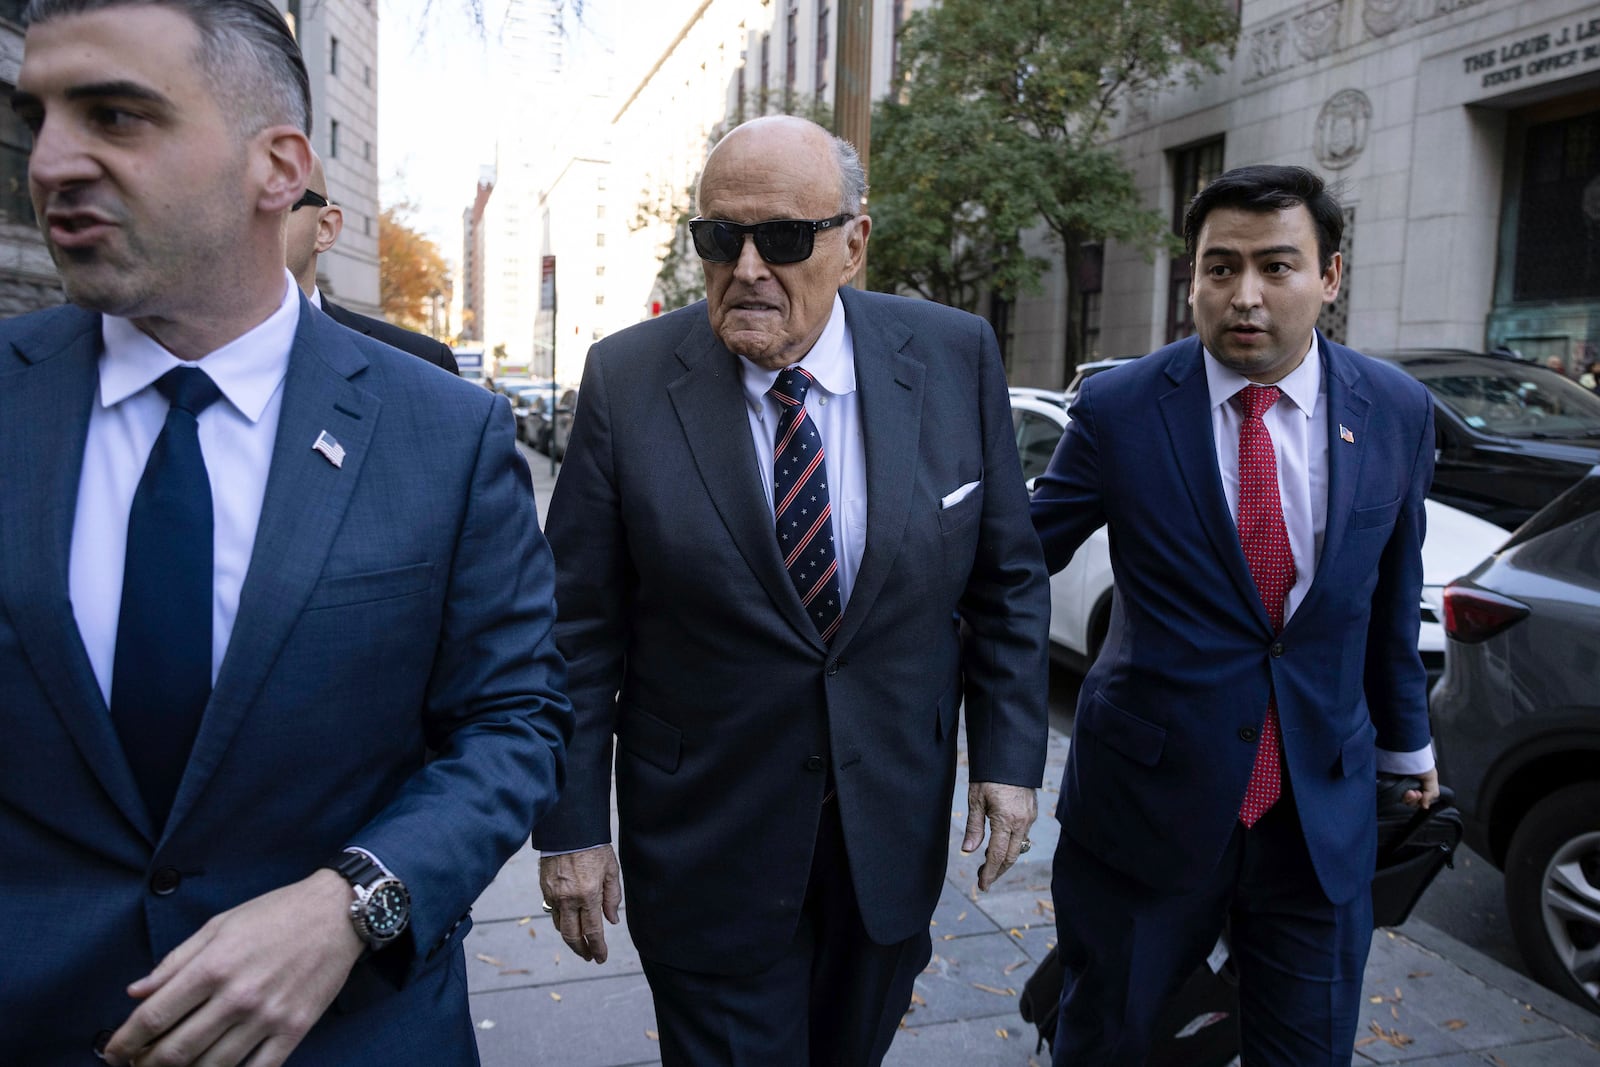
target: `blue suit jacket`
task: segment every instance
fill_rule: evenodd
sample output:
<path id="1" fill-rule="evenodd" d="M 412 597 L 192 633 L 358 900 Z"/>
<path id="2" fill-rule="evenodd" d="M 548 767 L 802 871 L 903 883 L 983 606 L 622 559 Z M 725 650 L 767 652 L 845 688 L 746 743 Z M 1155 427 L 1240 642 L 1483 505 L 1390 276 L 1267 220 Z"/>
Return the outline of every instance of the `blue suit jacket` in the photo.
<path id="1" fill-rule="evenodd" d="M 554 799 L 571 721 L 552 633 L 553 570 L 503 403 L 482 390 L 316 315 L 302 299 L 262 515 L 229 647 L 165 830 L 150 825 L 76 628 L 68 591 L 68 557 L 81 462 L 101 352 L 100 317 L 71 306 L 0 323 L 0 737 L 0 1060 L 38 1067 L 87 1062 L 96 1031 L 118 1027 L 134 1006 L 122 989 L 218 912 L 303 877 L 348 844 L 368 847 L 410 886 L 414 907 L 409 935 L 363 962 L 291 1063 L 476 1063 L 459 945 L 472 902 Z M 340 468 L 310 448 L 324 429 L 347 450 Z M 152 875 L 171 867 L 179 885 L 164 896 L 152 890 Z"/>
<path id="2" fill-rule="evenodd" d="M 800 916 L 826 783 L 834 777 L 854 885 L 867 935 L 886 944 L 925 930 L 944 881 L 955 767 L 957 710 L 964 698 L 971 779 L 1038 786 L 1045 759 L 1048 586 L 1031 526 L 994 334 L 982 320 L 935 304 L 845 289 L 841 293 L 854 345 L 867 483 L 864 555 L 836 637 L 824 645 L 783 566 L 751 436 L 738 360 L 716 339 L 703 302 L 618 333 L 595 346 L 587 362 L 569 453 L 546 522 L 558 563 L 559 643 L 569 662 L 577 721 L 567 793 L 533 838 L 539 847 L 568 850 L 607 841 L 614 733 L 622 867 L 631 934 L 644 957 L 682 969 L 725 974 L 760 971 L 790 944 Z M 947 509 L 941 499 L 973 481 L 978 488 Z"/>
<path id="3" fill-rule="evenodd" d="M 1086 382 L 1049 469 L 1038 481 L 1031 509 L 1051 570 L 1060 569 L 1092 529 L 1107 523 L 1117 592 L 1104 649 L 1083 683 L 1058 813 L 1065 830 L 1111 866 L 1152 886 L 1183 890 L 1213 871 L 1237 818 L 1269 698 L 1276 694 L 1286 764 L 1311 857 L 1328 898 L 1338 904 L 1367 889 L 1375 861 L 1375 748 L 1413 752 L 1428 743 L 1425 676 L 1417 649 L 1425 493 L 1431 481 L 1434 443 L 1430 403 L 1424 388 L 1400 371 L 1320 338 L 1329 413 L 1329 494 L 1324 541 L 1311 588 L 1281 633 L 1274 634 L 1247 568 L 1221 484 L 1200 341 L 1184 340 Z"/>

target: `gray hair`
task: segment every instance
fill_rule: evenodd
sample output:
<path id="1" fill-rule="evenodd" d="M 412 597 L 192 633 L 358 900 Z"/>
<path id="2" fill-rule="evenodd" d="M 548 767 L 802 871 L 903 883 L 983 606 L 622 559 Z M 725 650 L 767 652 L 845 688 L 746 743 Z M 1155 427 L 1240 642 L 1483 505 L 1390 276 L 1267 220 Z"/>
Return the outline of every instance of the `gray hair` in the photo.
<path id="1" fill-rule="evenodd" d="M 250 136 L 271 125 L 290 124 L 310 135 L 312 110 L 309 80 L 304 59 L 283 15 L 269 0 L 31 0 L 23 19 L 28 25 L 120 7 L 157 6 L 174 10 L 192 21 L 201 39 L 199 59 L 208 84 L 240 122 L 243 136 Z"/>
<path id="2" fill-rule="evenodd" d="M 835 161 L 839 172 L 841 189 L 840 213 L 856 215 L 863 211 L 868 188 L 866 174 L 857 150 L 848 140 L 830 134 Z"/>

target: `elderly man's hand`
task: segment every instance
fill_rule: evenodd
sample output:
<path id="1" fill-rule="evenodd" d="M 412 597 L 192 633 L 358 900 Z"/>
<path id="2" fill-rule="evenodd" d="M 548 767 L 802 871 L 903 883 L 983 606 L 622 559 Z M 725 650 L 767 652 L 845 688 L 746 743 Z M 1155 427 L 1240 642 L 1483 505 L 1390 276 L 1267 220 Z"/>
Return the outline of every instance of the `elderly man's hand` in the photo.
<path id="1" fill-rule="evenodd" d="M 990 825 L 990 838 L 984 861 L 978 872 L 978 889 L 985 892 L 1014 864 L 1026 841 L 1028 832 L 1037 817 L 1036 791 L 1030 788 L 998 783 L 972 782 L 968 790 L 968 814 L 962 852 L 974 852 L 983 841 L 985 819 Z"/>
<path id="2" fill-rule="evenodd" d="M 608 953 L 601 916 L 614 925 L 620 922 L 619 908 L 621 899 L 619 867 L 612 846 L 608 844 L 577 852 L 540 857 L 540 883 L 546 907 L 550 909 L 557 928 L 567 945 L 581 958 L 601 964 L 607 960 Z"/>
<path id="3" fill-rule="evenodd" d="M 212 918 L 199 931 L 171 951 L 149 975 L 132 984 L 127 992 L 142 1003 L 111 1037 L 103 1054 L 113 1064 L 214 1065 L 229 1067 L 247 1062 L 253 1067 L 273 1067 L 284 1062 L 341 989 L 364 947 L 347 914 L 353 891 L 344 879 L 331 870 L 320 870 L 308 878 L 253 899 Z"/>

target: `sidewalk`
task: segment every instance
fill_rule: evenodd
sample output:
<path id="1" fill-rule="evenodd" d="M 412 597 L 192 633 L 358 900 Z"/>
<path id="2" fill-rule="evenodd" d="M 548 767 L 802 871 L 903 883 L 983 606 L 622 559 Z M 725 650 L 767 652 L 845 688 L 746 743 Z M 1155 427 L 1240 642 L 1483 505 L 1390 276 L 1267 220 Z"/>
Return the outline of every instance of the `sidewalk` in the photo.
<path id="1" fill-rule="evenodd" d="M 472 1011 L 485 1067 L 619 1067 L 660 1062 L 650 996 L 625 925 L 606 929 L 611 960 L 600 968 L 571 954 L 540 909 L 536 854 L 525 849 L 511 860 L 478 902 L 466 948 Z M 957 848 L 964 825 L 965 766 L 963 761 L 950 822 L 950 854 L 945 891 L 933 918 L 934 959 L 917 981 L 915 999 L 886 1062 L 897 1067 L 1022 1067 L 1049 1062 L 1034 1052 L 1034 1030 L 1017 1015 L 1017 992 L 1055 938 L 1049 890 L 1050 864 L 1059 826 L 1051 816 L 1068 743 L 1067 736 L 1052 730 L 1040 819 L 1030 834 L 1035 846 L 987 895 L 975 893 L 977 856 L 963 857 Z M 1418 1067 L 1600 1067 L 1600 1019 L 1428 925 L 1415 920 L 1400 928 L 1376 932 L 1366 975 L 1366 1000 L 1354 1064 L 1401 1063 Z M 533 456 L 532 468 L 541 514 L 552 484 L 547 457 Z"/>

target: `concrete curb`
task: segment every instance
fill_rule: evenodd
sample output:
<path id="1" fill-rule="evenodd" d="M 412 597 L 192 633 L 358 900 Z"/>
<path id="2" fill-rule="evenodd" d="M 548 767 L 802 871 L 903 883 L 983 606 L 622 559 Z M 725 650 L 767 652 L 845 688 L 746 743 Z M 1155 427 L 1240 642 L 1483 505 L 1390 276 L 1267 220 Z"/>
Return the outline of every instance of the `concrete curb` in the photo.
<path id="1" fill-rule="evenodd" d="M 1572 1035 L 1600 1051 L 1600 1017 L 1511 969 L 1422 920 L 1413 919 L 1392 932 L 1425 951 L 1457 967 L 1493 988 L 1503 992 L 1528 1008 L 1547 1017 L 1569 1031 Z"/>

